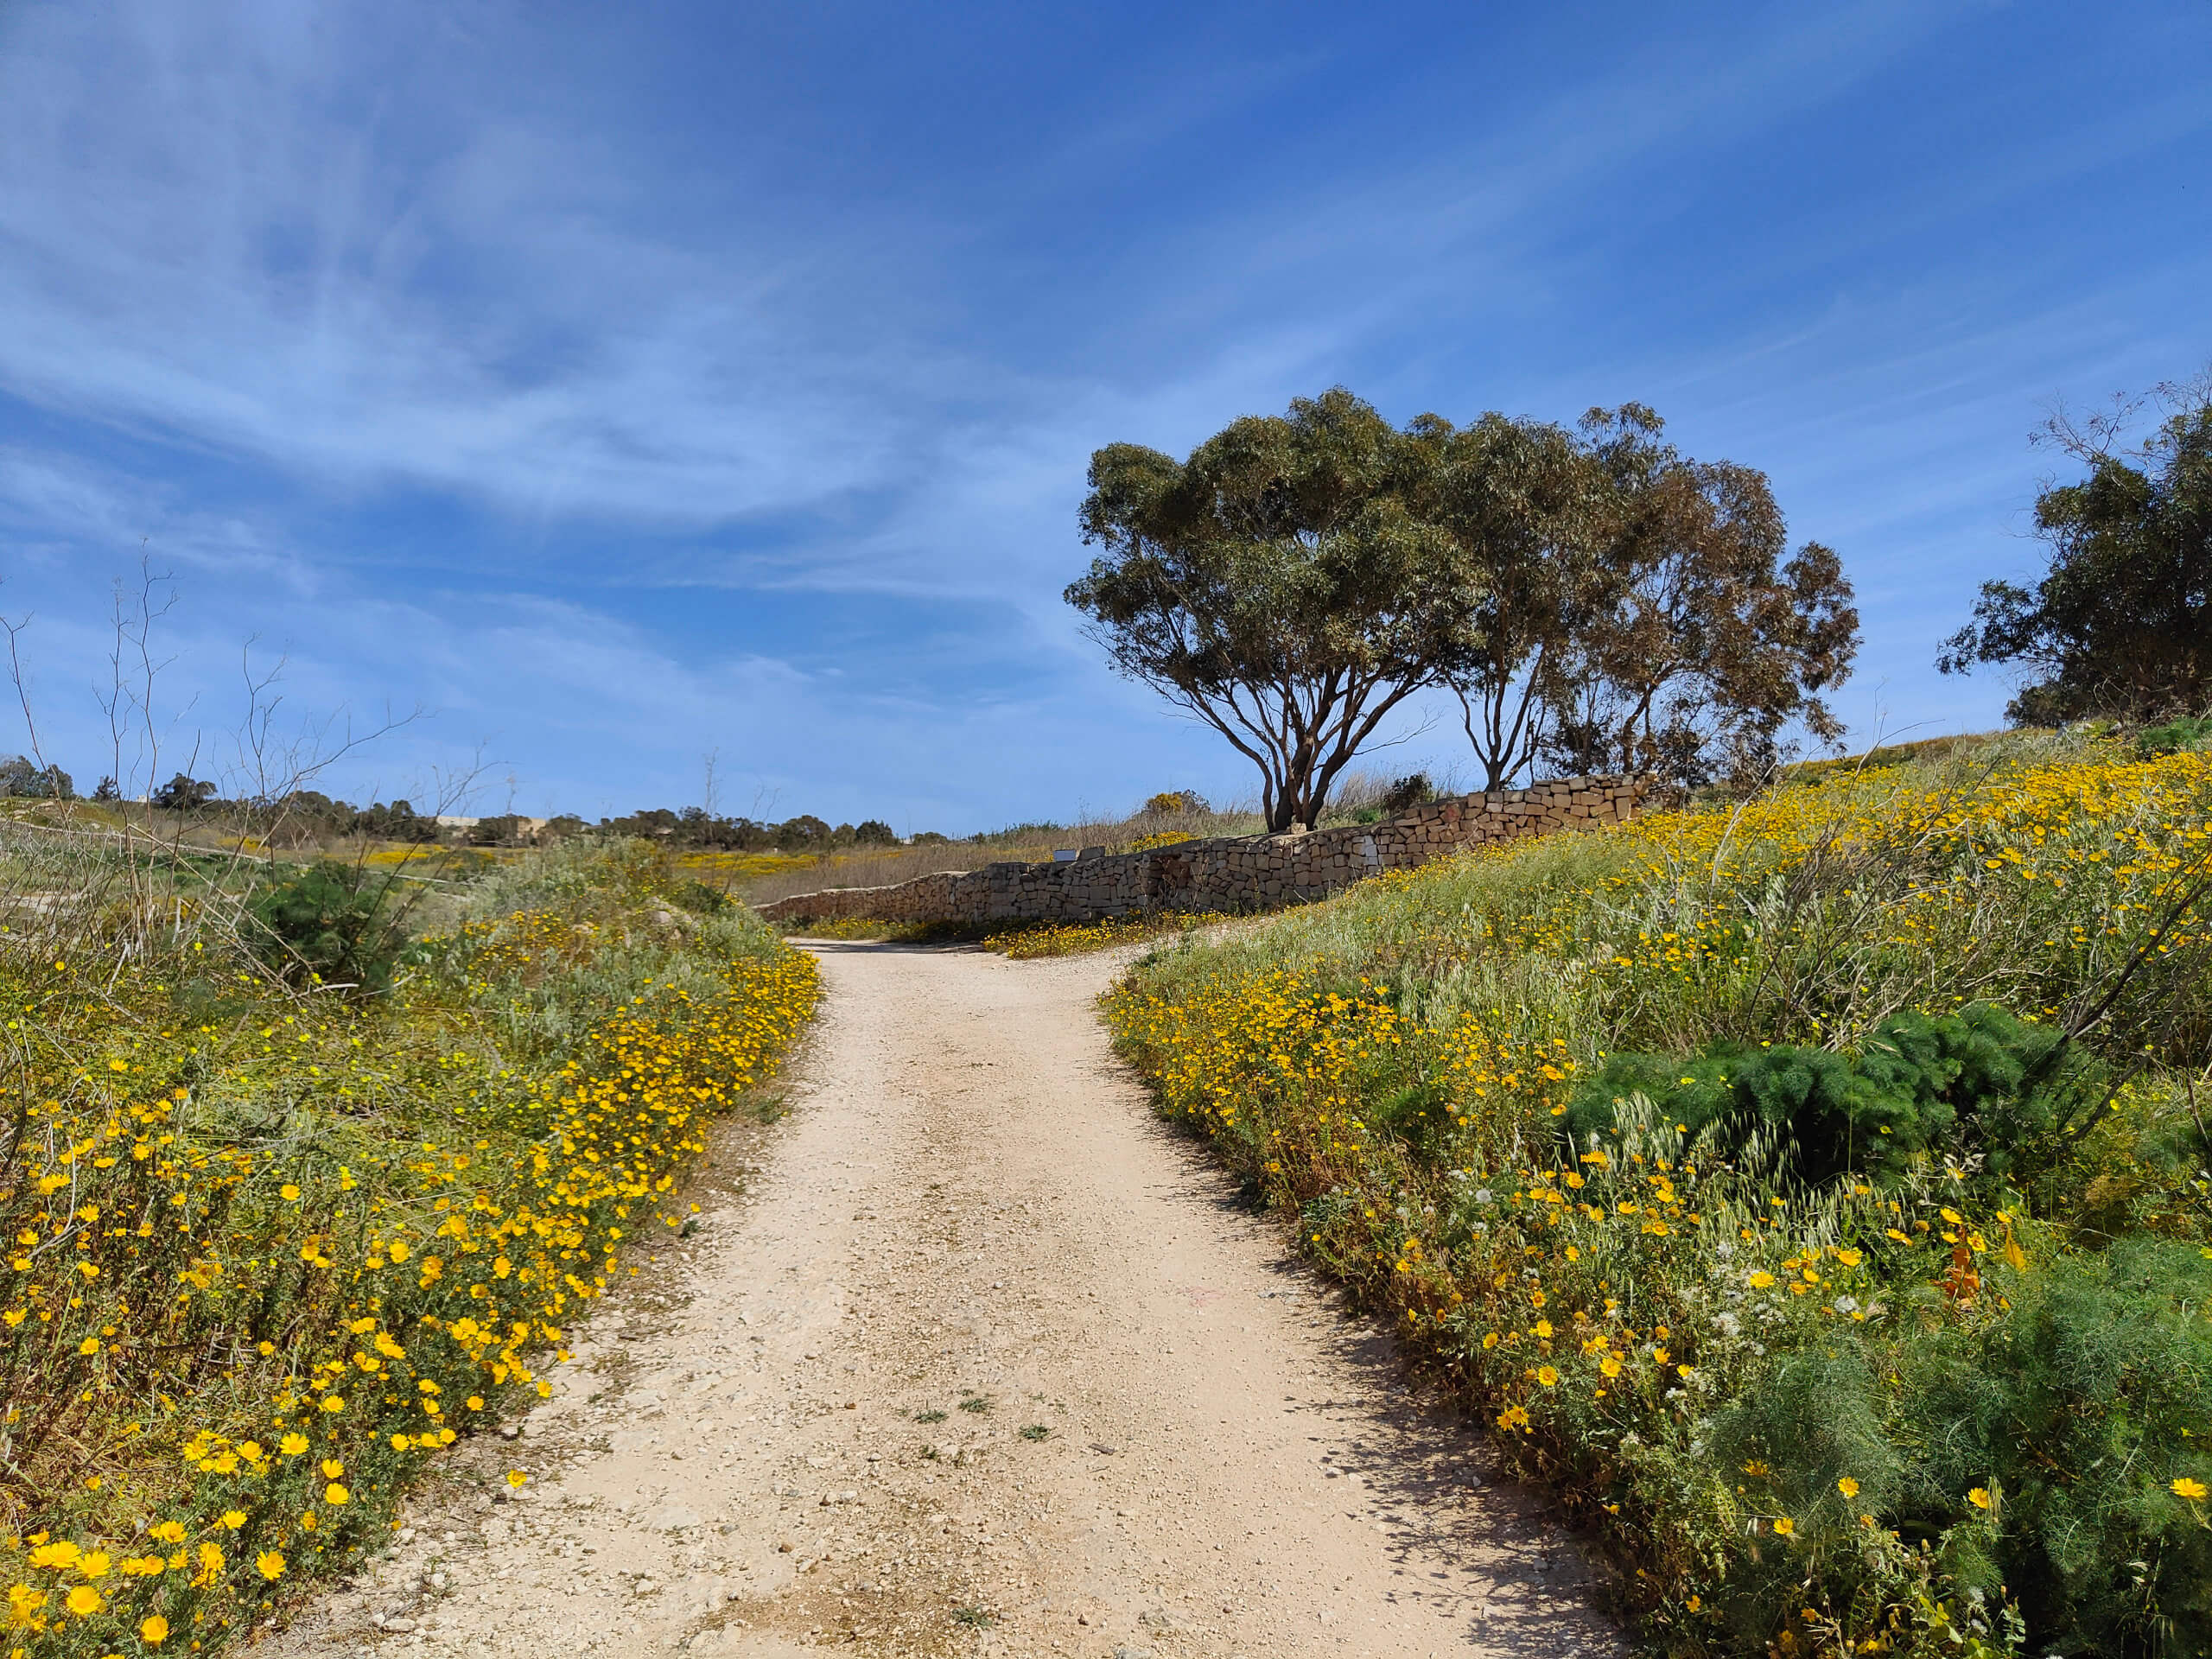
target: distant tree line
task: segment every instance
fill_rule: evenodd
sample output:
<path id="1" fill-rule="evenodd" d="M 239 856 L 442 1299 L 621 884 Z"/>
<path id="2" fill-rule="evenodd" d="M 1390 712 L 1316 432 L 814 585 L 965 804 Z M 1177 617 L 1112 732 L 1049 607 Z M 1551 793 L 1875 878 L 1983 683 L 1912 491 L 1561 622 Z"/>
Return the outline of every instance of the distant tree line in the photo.
<path id="1" fill-rule="evenodd" d="M 149 804 L 167 812 L 232 819 L 289 842 L 355 837 L 426 844 L 444 842 L 489 847 L 546 844 L 584 835 L 639 837 L 690 850 L 810 853 L 896 846 L 901 840 L 887 823 L 876 819 L 833 824 L 815 815 L 801 815 L 779 822 L 712 815 L 698 806 L 648 809 L 592 823 L 573 813 L 541 819 L 510 813 L 480 817 L 467 823 L 442 824 L 436 815 L 420 813 L 406 798 L 359 806 L 314 790 L 297 790 L 270 799 L 226 799 L 216 783 L 179 772 L 148 796 Z M 69 774 L 53 766 L 41 769 L 21 756 L 0 760 L 0 796 L 68 800 L 77 798 Z M 113 779 L 102 779 L 93 798 L 104 803 L 121 799 Z M 945 842 L 947 836 L 925 832 L 912 838 L 917 843 Z"/>
<path id="2" fill-rule="evenodd" d="M 70 800 L 77 798 L 71 776 L 56 766 L 40 766 L 29 759 L 18 755 L 0 760 L 0 797 Z"/>
<path id="3" fill-rule="evenodd" d="M 749 852 L 807 853 L 898 845 L 900 838 L 887 823 L 874 819 L 834 825 L 814 815 L 800 815 L 776 823 L 747 817 L 715 816 L 696 805 L 676 810 L 650 809 L 620 817 L 601 819 L 598 832 L 659 840 L 684 848 Z"/>

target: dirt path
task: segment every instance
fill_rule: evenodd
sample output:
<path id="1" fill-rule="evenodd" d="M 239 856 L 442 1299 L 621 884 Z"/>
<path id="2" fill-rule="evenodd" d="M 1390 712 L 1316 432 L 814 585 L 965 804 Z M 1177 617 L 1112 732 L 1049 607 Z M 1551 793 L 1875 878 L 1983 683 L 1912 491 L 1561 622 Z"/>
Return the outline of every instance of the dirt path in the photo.
<path id="1" fill-rule="evenodd" d="M 1198 1151 L 1160 1126 L 1109 1051 L 1092 1006 L 1116 964 L 1102 957 L 1018 963 L 976 952 L 822 944 L 826 1009 L 794 1077 L 791 1119 L 766 1135 L 745 1196 L 715 1199 L 717 1175 L 703 1179 L 704 1226 L 635 1294 L 600 1314 L 555 1392 L 510 1444 L 487 1438 L 420 1497 L 391 1554 L 274 1642 L 278 1651 L 446 1655 L 778 1655 L 834 1644 L 862 1653 L 1243 1656 L 1618 1652 L 1611 1626 L 1588 1610 L 1584 1563 L 1522 1493 L 1486 1481 L 1480 1435 L 1413 1408 L 1386 1341 L 1284 1255 L 1274 1224 L 1249 1213 Z M 531 1476 L 522 1498 L 505 1502 L 507 1466 Z"/>

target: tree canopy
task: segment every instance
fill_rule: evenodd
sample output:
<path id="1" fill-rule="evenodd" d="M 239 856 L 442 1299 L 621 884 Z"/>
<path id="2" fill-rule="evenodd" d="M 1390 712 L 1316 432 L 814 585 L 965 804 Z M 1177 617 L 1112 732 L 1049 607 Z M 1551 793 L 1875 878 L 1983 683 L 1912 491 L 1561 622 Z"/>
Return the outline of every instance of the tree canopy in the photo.
<path id="1" fill-rule="evenodd" d="M 1859 638 L 1850 587 L 1834 553 L 1813 543 L 1788 554 L 1782 517 L 1763 474 L 1738 465 L 1692 461 L 1662 442 L 1659 416 L 1639 405 L 1591 412 L 1577 429 L 1488 413 L 1464 429 L 1431 414 L 1397 428 L 1340 387 L 1274 416 L 1239 419 L 1179 461 L 1141 445 L 1112 444 L 1094 454 L 1081 521 L 1085 541 L 1104 550 L 1066 593 L 1118 670 L 1217 729 L 1259 769 L 1269 828 L 1313 824 L 1345 766 L 1406 699 L 1430 686 L 1456 694 L 1487 788 L 1502 787 L 1545 754 L 1578 770 L 1655 772 L 1688 785 L 1770 764 L 1791 721 L 1827 740 L 1840 731 L 1821 695 L 1846 677 Z"/>
<path id="2" fill-rule="evenodd" d="M 1971 622 L 1948 641 L 1937 665 L 1945 673 L 1966 673 L 1982 664 L 2017 664 L 2030 675 L 2006 710 L 2015 724 L 2048 724 L 2092 715 L 2152 720 L 2212 709 L 2212 372 L 2191 384 L 2163 385 L 2154 395 L 2166 416 L 2141 445 L 2124 449 L 2120 437 L 2143 400 L 2124 401 L 2110 414 L 2078 423 L 2060 412 L 2037 435 L 2081 461 L 2088 476 L 2044 487 L 2036 501 L 2035 528 L 2050 550 L 2049 567 L 2032 588 L 2004 579 L 1983 582 Z"/>
<path id="3" fill-rule="evenodd" d="M 1294 403 L 1287 416 L 1240 418 L 1179 462 L 1141 445 L 1112 444 L 1094 454 L 1081 521 L 1085 541 L 1106 550 L 1065 593 L 1117 667 L 1218 731 L 1262 772 L 1263 814 L 1271 830 L 1313 825 L 1338 776 L 1389 714 L 1464 648 L 1478 594 L 1446 532 L 1419 514 L 1409 498 L 1425 467 L 1415 439 L 1394 429 L 1372 407 L 1340 388 Z"/>
<path id="4" fill-rule="evenodd" d="M 1452 537 L 1467 582 L 1478 591 L 1472 626 L 1440 678 L 1459 701 L 1465 730 L 1482 768 L 1484 790 L 1502 788 L 1532 763 L 1543 747 L 1550 709 L 1561 697 L 1560 670 L 1567 650 L 1596 607 L 1602 582 L 1598 556 L 1606 505 L 1604 475 L 1571 433 L 1558 426 L 1490 413 L 1459 431 L 1428 416 L 1422 433 L 1432 463 L 1422 493 L 1422 508 Z"/>
<path id="5" fill-rule="evenodd" d="M 1683 785 L 1761 776 L 1781 758 L 1780 734 L 1795 721 L 1822 743 L 1838 740 L 1843 728 L 1821 696 L 1847 678 L 1860 637 L 1852 588 L 1833 550 L 1810 542 L 1789 553 L 1783 518 L 1764 473 L 1733 463 L 1691 461 L 1661 439 L 1662 420 L 1643 405 L 1590 411 L 1580 425 L 1584 448 L 1603 477 L 1592 582 L 1554 677 L 1557 706 L 1546 750 L 1572 770 L 1649 773 Z"/>

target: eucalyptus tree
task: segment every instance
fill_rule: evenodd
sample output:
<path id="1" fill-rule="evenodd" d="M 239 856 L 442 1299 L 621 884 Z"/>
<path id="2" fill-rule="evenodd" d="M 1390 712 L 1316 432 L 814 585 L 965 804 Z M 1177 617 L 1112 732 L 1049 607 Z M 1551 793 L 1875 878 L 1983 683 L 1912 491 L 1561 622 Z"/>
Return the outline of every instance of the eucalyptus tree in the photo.
<path id="1" fill-rule="evenodd" d="M 1607 499 L 1605 474 L 1566 428 L 1490 413 L 1456 432 L 1431 419 L 1422 434 L 1434 452 L 1424 478 L 1421 511 L 1452 537 L 1465 588 L 1475 594 L 1475 608 L 1460 648 L 1440 677 L 1460 704 L 1464 730 L 1483 769 L 1483 789 L 1503 788 L 1535 763 L 1554 712 L 1570 696 L 1560 673 L 1599 602 L 1603 575 L 1596 556 Z"/>
<path id="2" fill-rule="evenodd" d="M 1260 772 L 1263 813 L 1271 831 L 1313 825 L 1338 775 L 1394 710 L 1466 653 L 1482 588 L 1447 531 L 1421 513 L 1437 455 L 1434 425 L 1419 421 L 1401 431 L 1347 390 L 1294 402 L 1285 416 L 1239 418 L 1179 461 L 1145 446 L 1114 443 L 1094 453 L 1080 521 L 1085 542 L 1103 550 L 1065 594 L 1118 670 L 1218 732 Z"/>
<path id="3" fill-rule="evenodd" d="M 1815 542 L 1788 551 L 1784 519 L 1764 473 L 1731 462 L 1689 460 L 1663 441 L 1660 416 L 1633 403 L 1612 410 L 1593 410 L 1581 422 L 1580 444 L 1602 479 L 1603 510 L 1597 528 L 1588 606 L 1548 667 L 1555 702 L 1546 750 L 1573 771 L 1618 770 L 1694 786 L 1719 777 L 1754 778 L 1778 759 L 1780 734 L 1794 721 L 1822 742 L 1838 740 L 1843 728 L 1821 696 L 1847 678 L 1860 639 L 1852 588 L 1834 552 Z"/>

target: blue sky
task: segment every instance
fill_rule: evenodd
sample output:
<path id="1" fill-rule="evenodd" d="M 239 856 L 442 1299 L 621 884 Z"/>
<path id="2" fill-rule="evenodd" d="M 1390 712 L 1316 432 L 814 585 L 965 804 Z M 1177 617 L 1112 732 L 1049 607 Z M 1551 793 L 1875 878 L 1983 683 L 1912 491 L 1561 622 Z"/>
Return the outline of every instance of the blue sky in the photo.
<path id="1" fill-rule="evenodd" d="M 1985 576 L 2034 569 L 2026 512 L 2053 459 L 2024 442 L 2044 409 L 2191 372 L 2212 355 L 2212 8 L 2201 0 L 2078 4 L 1044 7 L 59 4 L 11 3 L 0 21 L 0 608 L 18 620 L 44 747 L 86 785 L 109 768 L 110 592 L 145 558 L 175 579 L 157 699 L 165 756 L 235 766 L 243 653 L 286 660 L 280 722 L 421 708 L 424 716 L 332 772 L 340 793 L 416 798 L 482 762 L 477 810 L 601 813 L 699 800 L 713 752 L 719 806 L 954 830 L 1126 807 L 1156 788 L 1249 791 L 1233 754 L 1106 672 L 1058 595 L 1086 560 L 1073 523 L 1090 450 L 1123 439 L 1181 452 L 1230 420 L 1342 382 L 1396 417 L 1499 410 L 1556 418 L 1631 397 L 1656 404 L 1685 450 L 1765 468 L 1798 537 L 1834 544 L 1859 588 L 1867 640 L 1840 705 L 1859 735 L 1995 724 L 2005 685 L 1937 677 L 1930 661 Z M 1376 758 L 1381 770 L 1452 766 L 1456 732 L 1440 723 Z"/>

